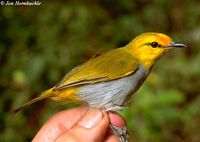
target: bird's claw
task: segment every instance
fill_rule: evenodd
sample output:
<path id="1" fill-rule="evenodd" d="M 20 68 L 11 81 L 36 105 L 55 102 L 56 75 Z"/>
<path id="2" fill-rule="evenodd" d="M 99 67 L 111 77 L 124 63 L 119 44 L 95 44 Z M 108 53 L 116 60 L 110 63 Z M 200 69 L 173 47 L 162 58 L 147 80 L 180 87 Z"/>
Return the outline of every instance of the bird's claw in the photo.
<path id="1" fill-rule="evenodd" d="M 128 142 L 129 135 L 128 134 L 127 127 L 126 126 L 120 127 L 110 124 L 110 128 L 112 129 L 114 135 L 118 136 L 120 140 L 120 142 Z"/>

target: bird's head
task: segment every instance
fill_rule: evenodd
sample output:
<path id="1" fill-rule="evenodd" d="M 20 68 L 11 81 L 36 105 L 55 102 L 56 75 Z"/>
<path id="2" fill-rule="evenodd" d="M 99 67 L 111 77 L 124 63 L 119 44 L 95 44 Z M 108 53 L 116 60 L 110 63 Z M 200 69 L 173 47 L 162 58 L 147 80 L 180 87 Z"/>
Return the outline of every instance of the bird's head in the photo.
<path id="1" fill-rule="evenodd" d="M 128 49 L 132 55 L 138 59 L 146 68 L 151 68 L 158 58 L 160 57 L 166 52 L 170 49 L 175 48 L 179 48 L 186 47 L 186 45 L 178 43 L 173 42 L 171 38 L 164 34 L 158 33 L 154 33 L 148 32 L 150 33 L 145 33 L 141 34 L 134 39 L 128 44 L 126 49 Z"/>

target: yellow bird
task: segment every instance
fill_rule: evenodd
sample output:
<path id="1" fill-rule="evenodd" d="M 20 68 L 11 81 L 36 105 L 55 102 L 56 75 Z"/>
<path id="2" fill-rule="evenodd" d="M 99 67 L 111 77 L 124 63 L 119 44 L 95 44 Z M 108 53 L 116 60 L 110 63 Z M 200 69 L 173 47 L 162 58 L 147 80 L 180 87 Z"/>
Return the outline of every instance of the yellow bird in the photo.
<path id="1" fill-rule="evenodd" d="M 122 110 L 133 93 L 137 91 L 149 74 L 155 62 L 169 50 L 173 48 L 186 47 L 186 45 L 178 43 L 173 42 L 171 38 L 164 34 L 150 32 L 141 34 L 134 39 L 128 44 L 121 48 L 114 49 L 110 51 L 104 53 L 91 59 L 85 63 L 73 69 L 56 85 L 50 89 L 44 92 L 38 97 L 26 103 L 20 107 L 14 110 L 15 113 L 27 106 L 32 104 L 38 101 L 49 98 L 54 100 L 61 101 L 81 102 L 85 102 L 89 107 L 96 108 L 104 109 L 108 111 L 117 111 Z M 110 126 L 114 130 L 114 134 L 119 136 L 121 142 L 125 142 L 127 139 L 127 135 L 126 130 L 124 133 L 125 128 L 119 128 L 115 126 Z"/>

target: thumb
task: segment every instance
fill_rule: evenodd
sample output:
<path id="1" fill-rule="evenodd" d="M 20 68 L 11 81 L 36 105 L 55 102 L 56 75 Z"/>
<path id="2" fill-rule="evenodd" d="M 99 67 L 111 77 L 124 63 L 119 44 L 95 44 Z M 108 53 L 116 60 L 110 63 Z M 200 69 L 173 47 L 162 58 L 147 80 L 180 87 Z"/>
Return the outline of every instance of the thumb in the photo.
<path id="1" fill-rule="evenodd" d="M 109 119 L 107 113 L 101 110 L 97 109 L 89 109 L 85 114 L 82 119 L 81 119 L 69 130 L 68 131 L 57 138 L 56 142 L 67 142 L 65 141 L 74 142 L 84 141 L 91 142 L 99 142 L 103 141 L 103 140 L 109 124 Z"/>

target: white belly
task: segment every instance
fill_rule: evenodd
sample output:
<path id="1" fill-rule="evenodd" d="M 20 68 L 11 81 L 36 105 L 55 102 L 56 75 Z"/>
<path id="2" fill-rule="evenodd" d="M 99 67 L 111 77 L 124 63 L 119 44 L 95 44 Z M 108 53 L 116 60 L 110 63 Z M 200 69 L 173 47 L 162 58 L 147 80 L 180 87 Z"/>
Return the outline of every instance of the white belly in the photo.
<path id="1" fill-rule="evenodd" d="M 148 72 L 143 68 L 145 67 L 140 67 L 138 70 L 131 75 L 118 79 L 106 82 L 102 82 L 93 84 L 85 85 L 81 86 L 79 90 L 77 90 L 77 94 L 79 95 L 81 100 L 87 102 L 90 107 L 99 108 L 103 108 L 107 110 L 116 111 L 122 109 L 130 97 L 140 86 L 146 78 L 148 74 Z"/>

